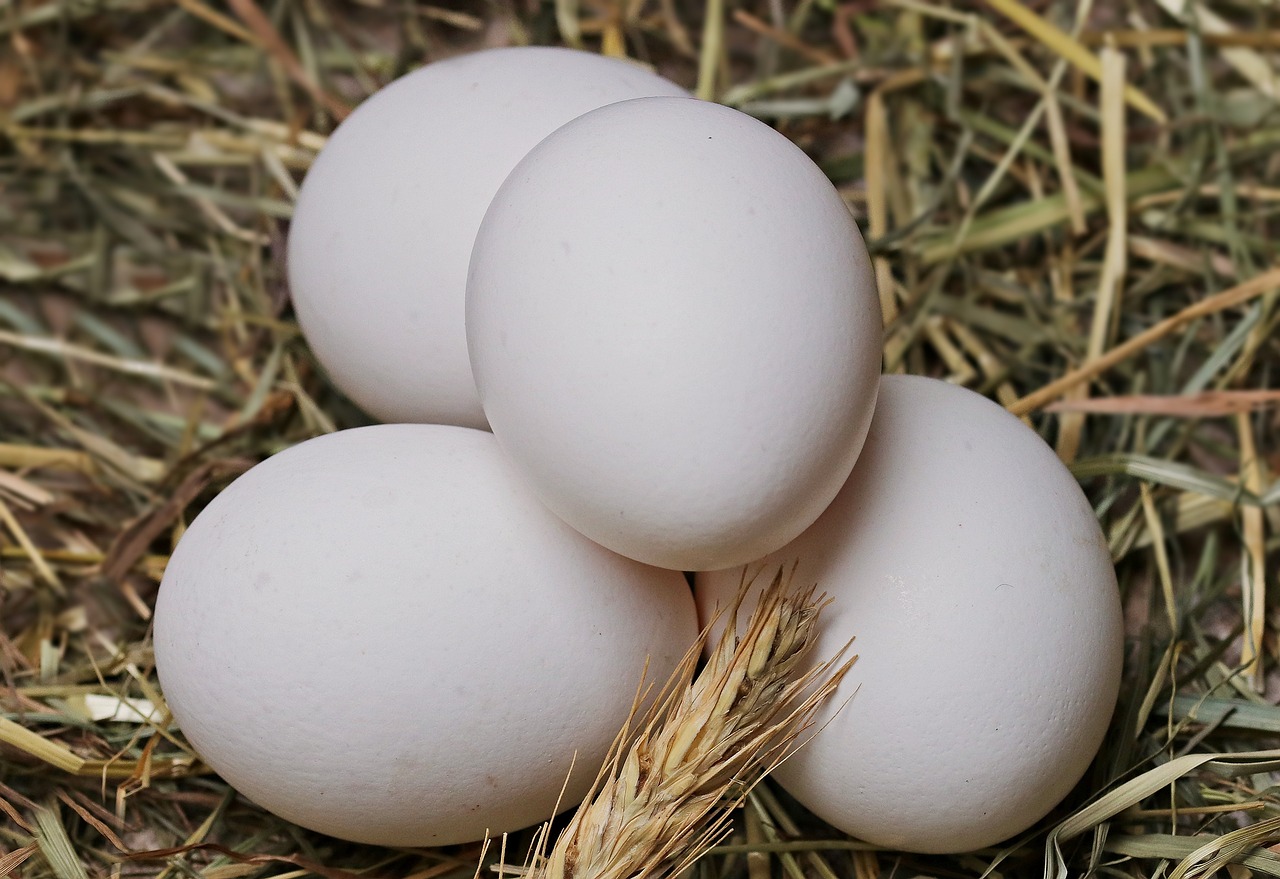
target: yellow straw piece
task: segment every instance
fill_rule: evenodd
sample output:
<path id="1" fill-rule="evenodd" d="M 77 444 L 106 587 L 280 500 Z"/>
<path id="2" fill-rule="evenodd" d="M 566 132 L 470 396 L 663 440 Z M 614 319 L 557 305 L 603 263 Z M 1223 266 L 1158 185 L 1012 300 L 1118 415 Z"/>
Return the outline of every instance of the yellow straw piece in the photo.
<path id="1" fill-rule="evenodd" d="M 1255 690 L 1262 691 L 1265 685 L 1261 659 L 1266 620 L 1265 518 L 1263 508 L 1255 506 L 1246 506 L 1241 508 L 1241 520 L 1246 556 L 1242 561 L 1242 568 L 1246 576 L 1242 585 L 1243 611 L 1246 633 L 1242 640 L 1241 661 L 1245 678 Z M 1236 415 L 1236 424 L 1240 445 L 1240 474 L 1243 487 L 1249 491 L 1260 492 L 1263 487 L 1261 465 L 1248 413 L 1241 412 Z"/>
<path id="2" fill-rule="evenodd" d="M 0 741 L 69 773 L 78 773 L 87 762 L 69 750 L 6 718 L 0 718 Z"/>

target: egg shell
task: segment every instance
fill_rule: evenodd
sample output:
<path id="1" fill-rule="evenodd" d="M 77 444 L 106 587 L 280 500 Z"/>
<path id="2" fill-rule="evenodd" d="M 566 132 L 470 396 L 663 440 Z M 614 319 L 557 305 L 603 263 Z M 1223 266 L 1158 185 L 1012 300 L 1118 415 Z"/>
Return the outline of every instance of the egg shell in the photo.
<path id="1" fill-rule="evenodd" d="M 452 426 L 380 425 L 322 436 L 281 452 L 242 475 L 204 509 L 185 532 L 165 572 L 155 611 L 155 659 L 162 689 L 179 727 L 205 761 L 241 793 L 287 820 L 334 836 L 384 845 L 440 845 L 475 840 L 550 819 L 572 763 L 576 766 L 561 807 L 580 801 L 628 715 L 648 658 L 650 680 L 664 681 L 696 637 L 696 614 L 688 585 L 678 573 L 642 566 L 583 539 L 546 510 L 513 474 L 490 433 Z"/>
<path id="2" fill-rule="evenodd" d="M 584 115 L 557 130 L 523 158 L 496 195 L 477 235 L 468 282 L 466 323 L 470 356 L 483 404 L 494 433 L 548 506 L 592 540 L 647 563 L 686 570 L 720 568 L 754 559 L 783 545 L 810 525 L 836 494 L 857 458 L 873 408 L 880 362 L 881 317 L 870 260 L 854 220 L 830 182 L 799 148 L 768 126 L 730 108 L 691 99 L 655 97 L 621 102 Z"/>
<path id="3" fill-rule="evenodd" d="M 1025 830 L 1058 803 L 1081 777 L 1102 741 L 1118 695 L 1123 638 L 1117 585 L 1106 540 L 1082 491 L 1052 451 L 1036 434 L 996 404 L 966 389 L 922 377 L 885 376 L 867 443 L 847 485 L 824 515 L 795 542 L 750 568 L 768 571 L 795 562 L 795 583 L 815 583 L 834 600 L 824 612 L 815 656 L 830 657 L 852 637 L 858 661 L 817 720 L 820 732 L 774 774 L 783 787 L 817 815 L 856 837 L 887 847 L 920 852 L 958 852 L 990 845 Z M 736 595 L 743 569 L 697 575 L 697 597 L 703 618 Z"/>
<path id="4" fill-rule="evenodd" d="M 381 421 L 445 423 L 484 428 L 486 423 L 472 380 L 464 331 L 465 282 L 473 238 L 491 198 L 517 161 L 546 135 L 578 115 L 611 102 L 647 95 L 686 95 L 682 88 L 632 63 L 566 48 L 517 47 L 488 50 L 430 64 L 393 82 L 362 103 L 334 132 L 303 180 L 288 239 L 288 277 L 298 321 L 316 357 L 337 387 Z"/>

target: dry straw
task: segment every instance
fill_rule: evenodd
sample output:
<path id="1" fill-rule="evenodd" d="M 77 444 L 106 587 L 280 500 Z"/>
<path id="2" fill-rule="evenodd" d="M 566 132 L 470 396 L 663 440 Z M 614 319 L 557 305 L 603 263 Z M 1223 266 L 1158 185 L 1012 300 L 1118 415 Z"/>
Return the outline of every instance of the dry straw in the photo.
<path id="1" fill-rule="evenodd" d="M 299 181 L 344 110 L 419 63 L 497 43 L 562 42 L 648 61 L 681 84 L 775 122 L 825 168 L 867 234 L 884 300 L 887 369 L 944 377 L 1010 405 L 1072 463 L 1108 533 L 1126 608 L 1128 658 L 1119 706 L 1096 763 L 1055 816 L 994 851 L 925 857 L 855 843 L 759 785 L 736 834 L 693 868 L 694 879 L 884 877 L 1199 876 L 1279 875 L 1280 735 L 1280 405 L 1280 104 L 1280 5 L 1242 0 L 894 0 L 855 4 L 807 0 L 550 0 L 546 3 L 214 2 L 210 0 L 6 3 L 0 24 L 0 320 L 0 876 L 274 877 L 293 870 L 394 879 L 472 879 L 478 849 L 385 850 L 306 833 L 240 799 L 164 724 L 104 716 L 94 704 L 162 704 L 150 660 L 149 611 L 174 538 L 239 466 L 320 433 L 365 423 L 325 380 L 288 311 L 282 250 Z"/>
<path id="2" fill-rule="evenodd" d="M 702 671 L 697 671 L 698 660 L 712 635 L 710 626 L 684 658 L 636 733 L 624 727 L 588 796 L 548 852 L 549 824 L 542 829 L 531 864 L 522 871 L 528 879 L 652 879 L 679 874 L 731 831 L 731 814 L 760 780 L 798 746 L 811 731 L 815 712 L 833 693 L 857 657 L 840 660 L 846 650 L 820 664 L 806 666 L 825 599 L 815 596 L 815 587 L 792 590 L 790 570 L 780 569 L 765 587 L 740 636 L 735 625 L 743 598 L 754 581 L 747 581 Z"/>

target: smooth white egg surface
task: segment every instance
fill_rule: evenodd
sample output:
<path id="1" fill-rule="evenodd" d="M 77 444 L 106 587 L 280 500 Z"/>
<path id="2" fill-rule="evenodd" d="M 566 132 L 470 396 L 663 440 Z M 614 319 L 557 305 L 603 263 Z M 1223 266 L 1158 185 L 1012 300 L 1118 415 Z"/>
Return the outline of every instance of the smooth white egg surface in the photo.
<path id="1" fill-rule="evenodd" d="M 696 637 L 696 615 L 688 585 L 680 574 L 637 564 L 589 542 L 548 512 L 514 475 L 490 433 L 456 426 L 380 425 L 325 435 L 280 452 L 240 477 L 203 509 L 182 538 L 164 574 L 155 612 L 154 653 L 162 690 L 183 733 L 207 763 L 249 799 L 297 824 L 346 839 L 389 845 L 443 845 L 517 829 L 551 817 L 572 762 L 575 768 L 561 807 L 580 801 L 629 712 L 647 660 L 650 680 L 664 681 Z"/>
<path id="2" fill-rule="evenodd" d="M 496 436 L 548 506 L 587 536 L 629 557 L 664 567 L 708 570 L 747 562 L 783 545 L 814 521 L 843 484 L 860 450 L 874 404 L 881 352 L 881 316 L 867 250 L 850 212 L 823 173 L 787 138 L 744 113 L 694 99 L 654 97 L 623 102 L 588 113 L 554 132 L 523 159 L 497 193 L 476 238 L 468 283 L 466 324 L 471 360 L 485 411 Z"/>
<path id="3" fill-rule="evenodd" d="M 430 64 L 389 84 L 365 101 L 335 131 L 306 176 L 295 209 L 288 242 L 288 277 L 297 317 L 310 346 L 335 385 L 369 413 L 381 421 L 445 423 L 485 428 L 468 361 L 464 325 L 465 283 L 473 239 L 492 196 L 511 169 L 539 140 L 576 116 L 609 103 L 639 96 L 687 94 L 680 87 L 634 64 L 579 51 L 545 46 L 492 49 Z"/>
<path id="4" fill-rule="evenodd" d="M 749 570 L 796 563 L 795 580 L 831 594 L 815 656 L 831 656 L 852 637 L 858 659 L 817 722 L 820 732 L 774 774 L 783 787 L 817 815 L 854 836 L 890 848 L 923 852 L 959 852 L 994 844 L 1030 827 L 1064 797 L 1083 774 L 1103 739 L 1119 690 L 1123 639 L 1118 588 L 1106 540 L 1080 487 L 1041 438 L 996 404 L 968 390 L 922 377 L 885 376 L 866 446 L 846 486 L 825 514 L 799 539 Z M 743 569 L 697 575 L 697 599 L 704 616 L 736 595 Z"/>

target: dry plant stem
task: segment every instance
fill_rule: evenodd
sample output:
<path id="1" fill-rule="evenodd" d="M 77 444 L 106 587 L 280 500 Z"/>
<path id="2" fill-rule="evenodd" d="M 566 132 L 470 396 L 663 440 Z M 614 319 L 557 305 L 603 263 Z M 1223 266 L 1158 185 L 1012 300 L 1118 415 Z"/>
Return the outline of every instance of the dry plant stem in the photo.
<path id="1" fill-rule="evenodd" d="M 788 573 L 780 570 L 766 589 L 741 638 L 732 618 L 700 674 L 693 673 L 708 636 L 704 635 L 685 658 L 635 738 L 624 729 L 589 796 L 548 853 L 538 852 L 526 874 L 534 879 L 623 879 L 677 875 L 727 833 L 731 814 L 752 787 L 793 750 L 810 729 L 815 711 L 834 691 L 854 659 L 838 664 L 839 657 L 804 670 L 822 604 L 810 588 L 791 594 Z"/>
<path id="2" fill-rule="evenodd" d="M 1199 301 L 1168 317 L 1097 358 L 1015 401 L 1006 407 L 1014 414 L 1021 416 L 1042 407 L 1079 383 L 1089 380 L 1194 320 L 1244 303 L 1274 291 L 1280 284 L 1280 268 L 1273 268 L 1249 280 Z"/>

